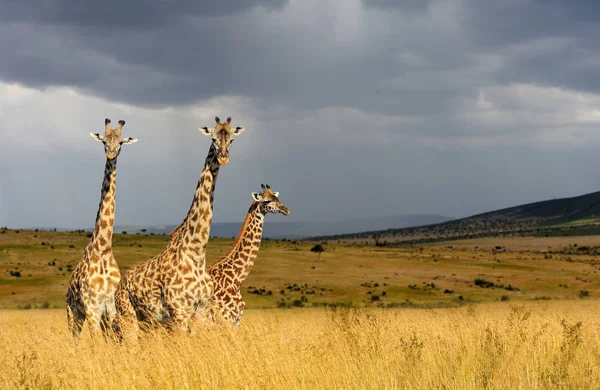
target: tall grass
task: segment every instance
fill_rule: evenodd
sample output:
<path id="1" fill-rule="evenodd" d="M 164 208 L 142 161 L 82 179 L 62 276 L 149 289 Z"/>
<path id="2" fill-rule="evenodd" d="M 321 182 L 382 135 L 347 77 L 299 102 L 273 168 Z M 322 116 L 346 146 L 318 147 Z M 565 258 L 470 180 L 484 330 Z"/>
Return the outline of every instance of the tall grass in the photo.
<path id="1" fill-rule="evenodd" d="M 133 347 L 91 340 L 85 336 L 76 344 L 68 335 L 63 310 L 0 311 L 0 388 L 149 389 L 221 388 L 378 389 L 384 388 L 429 389 L 586 389 L 600 387 L 600 324 L 598 315 L 599 303 L 592 301 L 574 302 L 542 302 L 520 305 L 505 303 L 447 309 L 370 310 L 366 309 L 247 311 L 239 331 L 216 328 L 199 331 L 193 335 L 170 335 L 159 332 L 145 337 Z"/>

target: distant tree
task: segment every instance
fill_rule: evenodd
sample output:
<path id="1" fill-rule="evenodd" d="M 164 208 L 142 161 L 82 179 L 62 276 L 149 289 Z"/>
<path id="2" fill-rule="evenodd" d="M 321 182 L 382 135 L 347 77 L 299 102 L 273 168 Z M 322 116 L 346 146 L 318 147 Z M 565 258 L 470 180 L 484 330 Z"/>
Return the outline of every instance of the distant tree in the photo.
<path id="1" fill-rule="evenodd" d="M 311 248 L 311 252 L 314 252 L 318 254 L 318 261 L 320 261 L 320 257 L 321 253 L 325 251 L 324 247 L 320 244 L 317 244 Z"/>
<path id="2" fill-rule="evenodd" d="M 379 246 L 379 242 L 381 237 L 381 234 L 373 234 L 372 237 L 375 242 L 375 245 L 378 246 Z"/>
<path id="3" fill-rule="evenodd" d="M 147 229 L 143 228 L 145 229 L 141 229 L 142 234 L 143 233 L 146 233 L 147 231 Z"/>

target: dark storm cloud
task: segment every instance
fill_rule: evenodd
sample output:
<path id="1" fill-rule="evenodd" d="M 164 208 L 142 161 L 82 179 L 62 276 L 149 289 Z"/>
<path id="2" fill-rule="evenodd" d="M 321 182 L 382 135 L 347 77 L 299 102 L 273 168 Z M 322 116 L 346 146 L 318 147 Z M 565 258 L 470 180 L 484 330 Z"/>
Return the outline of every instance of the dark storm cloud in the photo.
<path id="1" fill-rule="evenodd" d="M 570 196 L 597 189 L 598 180 L 593 179 L 594 155 L 600 141 L 597 131 L 600 84 L 599 9 L 595 2 L 456 0 L 441 1 L 341 0 L 138 2 L 80 2 L 61 0 L 43 3 L 0 1 L 0 91 L 1 143 L 12 147 L 0 155 L 1 165 L 13 167 L 0 175 L 0 223 L 21 226 L 50 225 L 84 228 L 95 214 L 102 164 L 101 150 L 87 138 L 87 132 L 101 130 L 104 116 L 122 115 L 139 143 L 124 152 L 119 175 L 119 224 L 178 223 L 186 211 L 208 143 L 195 129 L 216 116 L 231 116 L 249 129 L 236 144 L 233 162 L 223 170 L 215 205 L 215 221 L 239 221 L 247 209 L 249 193 L 266 181 L 281 191 L 293 212 L 290 220 L 327 220 L 378 215 L 427 212 L 458 216 L 550 197 Z M 49 190 L 42 200 L 34 186 Z M 12 82 L 38 90 L 10 86 Z"/>
<path id="2" fill-rule="evenodd" d="M 147 1 L 141 0 L 126 1 L 112 0 L 89 2 L 83 2 L 75 0 L 64 0 L 43 2 L 4 0 L 0 3 L 2 10 L 0 20 L 11 22 L 31 22 L 43 24 L 73 26 L 83 28 L 112 28 L 120 30 L 137 29 L 153 29 L 169 23 L 176 23 L 180 18 L 188 16 L 216 16 L 236 14 L 245 12 L 257 6 L 262 6 L 275 9 L 280 8 L 286 4 L 288 0 L 217 0 L 195 1 L 191 0 L 177 1 L 151 0 Z"/>
<path id="3" fill-rule="evenodd" d="M 558 85 L 562 87 L 596 91 L 600 88 L 599 68 L 594 60 L 600 29 L 595 21 L 600 7 L 592 2 L 526 1 L 471 1 L 459 2 L 364 0 L 352 9 L 353 2 L 290 3 L 282 0 L 247 1 L 169 2 L 114 1 L 86 3 L 64 0 L 43 3 L 6 1 L 2 4 L 1 51 L 12 54 L 0 63 L 0 79 L 41 88 L 50 85 L 69 85 L 111 99 L 141 105 L 177 105 L 221 95 L 241 95 L 258 99 L 267 104 L 276 102 L 298 107 L 349 106 L 373 112 L 399 114 L 444 112 L 452 109 L 452 98 L 474 96 L 476 89 L 490 81 L 503 83 L 524 82 Z M 454 83 L 398 84 L 398 80 L 414 78 L 414 71 L 456 78 Z M 502 65 L 497 69 L 471 69 L 479 54 L 502 55 Z M 551 39 L 556 39 L 555 46 L 539 51 Z M 519 44 L 528 45 L 519 53 L 513 52 Z M 451 74 L 462 70 L 470 72 L 457 75 Z"/>
<path id="4" fill-rule="evenodd" d="M 361 0 L 361 2 L 364 6 L 369 7 L 383 9 L 399 9 L 405 12 L 425 12 L 432 1 L 422 0 Z"/>
<path id="5" fill-rule="evenodd" d="M 0 78 L 40 88 L 50 85 L 71 85 L 107 98 L 136 104 L 159 105 L 181 104 L 225 94 L 236 94 L 261 99 L 265 102 L 282 102 L 292 106 L 316 108 L 329 105 L 350 106 L 378 112 L 415 112 L 427 99 L 435 110 L 445 106 L 445 97 L 426 91 L 411 91 L 409 98 L 388 87 L 387 80 L 409 72 L 415 66 L 399 63 L 397 59 L 408 46 L 419 46 L 419 39 L 399 40 L 399 21 L 388 18 L 379 21 L 387 30 L 369 38 L 369 24 L 377 22 L 379 15 L 366 15 L 359 11 L 357 24 L 344 25 L 344 17 L 336 15 L 346 7 L 318 7 L 289 11 L 284 20 L 278 20 L 287 3 L 274 1 L 260 2 L 231 2 L 199 7 L 200 2 L 178 3 L 167 7 L 163 1 L 142 6 L 137 3 L 97 3 L 92 7 L 78 3 L 56 1 L 45 7 L 30 7 L 11 1 L 3 15 L 1 51 L 13 54 L 0 65 Z M 431 41 L 423 48 L 431 69 L 450 69 L 468 61 L 442 42 L 437 44 L 426 33 L 422 39 Z M 341 42 L 354 34 L 363 47 L 353 47 L 353 41 Z M 258 5 L 263 11 L 250 13 Z M 408 8 L 414 8 L 414 3 L 407 2 Z"/>

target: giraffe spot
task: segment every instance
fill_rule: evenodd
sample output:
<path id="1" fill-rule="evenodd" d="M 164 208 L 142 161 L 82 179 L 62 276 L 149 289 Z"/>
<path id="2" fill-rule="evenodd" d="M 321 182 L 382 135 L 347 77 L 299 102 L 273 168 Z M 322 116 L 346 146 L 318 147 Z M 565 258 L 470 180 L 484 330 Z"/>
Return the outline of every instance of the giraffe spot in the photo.
<path id="1" fill-rule="evenodd" d="M 105 246 L 107 242 L 107 241 L 104 237 L 100 235 L 98 239 L 99 239 L 99 241 L 100 245 Z"/>
<path id="2" fill-rule="evenodd" d="M 102 288 L 104 284 L 104 280 L 102 277 L 98 276 L 98 277 L 93 278 L 91 284 L 93 289 L 100 289 Z M 96 291 L 92 289 L 91 293 L 94 297 L 96 295 Z"/>
<path id="3" fill-rule="evenodd" d="M 102 221 L 101 219 L 101 226 L 103 229 L 107 228 L 107 221 L 103 219 Z"/>
<path id="4" fill-rule="evenodd" d="M 107 216 L 111 215 L 111 211 L 109 207 L 106 207 L 104 211 L 104 215 Z"/>
<path id="5" fill-rule="evenodd" d="M 107 234 L 107 239 L 110 240 L 112 236 L 112 231 L 108 230 L 110 231 L 107 231 L 106 236 Z"/>

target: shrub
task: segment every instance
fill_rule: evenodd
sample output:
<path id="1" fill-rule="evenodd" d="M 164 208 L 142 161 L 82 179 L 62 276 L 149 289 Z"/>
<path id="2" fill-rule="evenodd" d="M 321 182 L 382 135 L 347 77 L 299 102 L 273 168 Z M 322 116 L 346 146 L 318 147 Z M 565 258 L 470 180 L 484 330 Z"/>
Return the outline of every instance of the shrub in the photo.
<path id="1" fill-rule="evenodd" d="M 509 301 L 509 297 L 506 295 L 502 295 L 501 297 L 501 301 Z"/>
<path id="2" fill-rule="evenodd" d="M 484 288 L 494 288 L 495 286 L 496 285 L 492 282 L 480 278 L 476 278 L 473 283 L 477 286 Z"/>
<path id="3" fill-rule="evenodd" d="M 302 300 L 295 300 L 292 302 L 292 306 L 297 307 L 304 307 L 304 302 L 303 304 Z"/>

